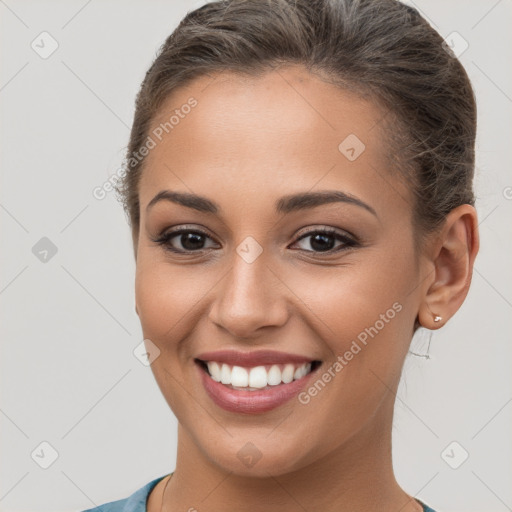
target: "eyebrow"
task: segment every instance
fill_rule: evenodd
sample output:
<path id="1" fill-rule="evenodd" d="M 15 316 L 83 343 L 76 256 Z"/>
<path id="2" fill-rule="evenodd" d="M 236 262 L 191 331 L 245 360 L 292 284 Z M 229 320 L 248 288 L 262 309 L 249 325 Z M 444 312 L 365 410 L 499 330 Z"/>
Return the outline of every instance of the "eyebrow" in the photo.
<path id="1" fill-rule="evenodd" d="M 286 214 L 335 202 L 341 202 L 355 205 L 365 209 L 378 218 L 376 211 L 370 206 L 355 196 L 341 191 L 333 190 L 324 190 L 326 191 L 308 192 L 299 193 L 285 196 L 276 201 L 275 206 L 276 213 Z M 204 213 L 217 215 L 221 210 L 219 205 L 205 197 L 190 193 L 179 192 L 168 190 L 162 190 L 147 204 L 146 212 L 157 203 L 163 201 L 175 203 Z"/>

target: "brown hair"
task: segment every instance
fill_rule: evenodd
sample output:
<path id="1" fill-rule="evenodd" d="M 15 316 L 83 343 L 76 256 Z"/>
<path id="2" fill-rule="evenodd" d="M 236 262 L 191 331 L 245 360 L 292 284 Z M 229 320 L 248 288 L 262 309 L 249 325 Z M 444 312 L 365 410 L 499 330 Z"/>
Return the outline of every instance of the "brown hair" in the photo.
<path id="1" fill-rule="evenodd" d="M 125 163 L 126 172 L 116 187 L 131 226 L 134 240 L 138 238 L 140 218 L 138 186 L 145 159 L 132 157 L 145 144 L 152 119 L 173 90 L 202 75 L 224 71 L 257 75 L 283 64 L 300 64 L 335 84 L 369 98 L 384 106 L 387 112 L 379 128 L 390 145 L 389 160 L 408 182 L 415 199 L 413 209 L 420 235 L 429 233 L 439 227 L 449 211 L 462 204 L 474 204 L 472 185 L 474 170 L 474 148 L 476 132 L 476 104 L 472 87 L 464 67 L 443 43 L 443 39 L 415 9 L 395 0 L 233 0 L 211 2 L 187 14 L 162 46 L 144 79 L 136 99 L 135 112 Z"/>

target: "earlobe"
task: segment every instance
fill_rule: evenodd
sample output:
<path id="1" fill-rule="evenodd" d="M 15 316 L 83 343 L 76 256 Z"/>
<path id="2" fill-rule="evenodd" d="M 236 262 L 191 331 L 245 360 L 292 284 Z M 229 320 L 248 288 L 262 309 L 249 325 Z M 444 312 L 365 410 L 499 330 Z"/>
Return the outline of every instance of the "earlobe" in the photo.
<path id="1" fill-rule="evenodd" d="M 432 261 L 433 266 L 431 282 L 420 307 L 418 314 L 418 320 L 421 325 L 429 329 L 437 329 L 446 323 L 461 306 L 467 295 L 471 281 L 474 261 L 479 247 L 477 216 L 475 208 L 467 203 L 456 208 L 449 213 L 438 238 Z"/>

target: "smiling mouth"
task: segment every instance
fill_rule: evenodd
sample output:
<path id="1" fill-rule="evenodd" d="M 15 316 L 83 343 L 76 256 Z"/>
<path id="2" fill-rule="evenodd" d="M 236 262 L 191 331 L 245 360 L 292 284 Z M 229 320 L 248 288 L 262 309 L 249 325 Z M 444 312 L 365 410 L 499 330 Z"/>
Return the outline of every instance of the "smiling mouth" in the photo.
<path id="1" fill-rule="evenodd" d="M 293 381 L 299 380 L 314 371 L 321 365 L 321 361 L 313 360 L 307 363 L 294 363 L 263 365 L 251 367 L 240 366 L 214 361 L 205 361 L 196 358 L 195 362 L 208 374 L 211 379 L 222 384 L 231 389 L 249 391 L 259 391 L 290 383 Z"/>

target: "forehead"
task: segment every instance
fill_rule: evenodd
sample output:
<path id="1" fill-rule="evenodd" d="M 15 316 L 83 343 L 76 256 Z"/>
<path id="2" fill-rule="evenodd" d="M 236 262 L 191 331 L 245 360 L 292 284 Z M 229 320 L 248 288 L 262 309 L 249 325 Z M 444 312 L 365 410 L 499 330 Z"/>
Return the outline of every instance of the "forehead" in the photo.
<path id="1" fill-rule="evenodd" d="M 254 77 L 225 72 L 200 77 L 174 91 L 162 106 L 152 122 L 149 134 L 155 144 L 148 154 L 140 186 L 140 200 L 142 208 L 162 189 L 176 189 L 200 194 L 221 196 L 229 203 L 235 194 L 239 201 L 244 197 L 247 206 L 253 202 L 268 200 L 273 203 L 275 198 L 285 194 L 318 188 L 338 188 L 383 205 L 390 199 L 385 194 L 396 195 L 400 184 L 386 185 L 392 179 L 387 168 L 388 147 L 379 124 L 386 113 L 377 103 L 323 81 L 300 66 L 291 66 Z"/>

